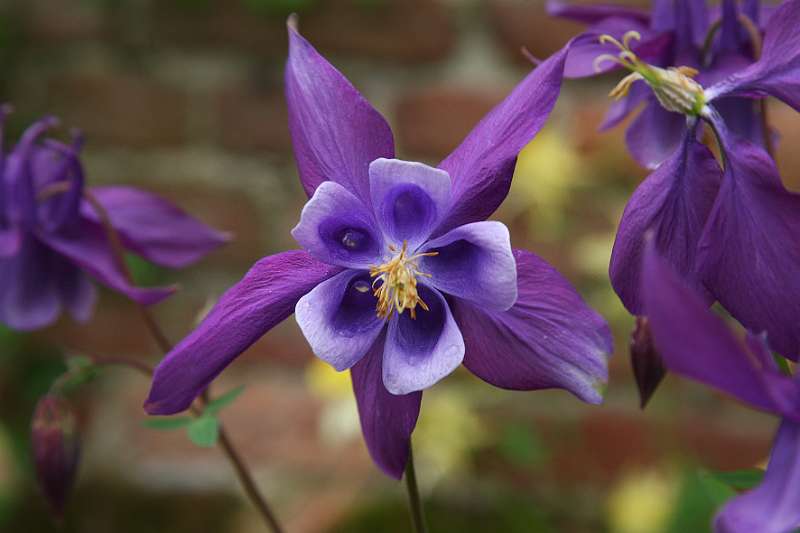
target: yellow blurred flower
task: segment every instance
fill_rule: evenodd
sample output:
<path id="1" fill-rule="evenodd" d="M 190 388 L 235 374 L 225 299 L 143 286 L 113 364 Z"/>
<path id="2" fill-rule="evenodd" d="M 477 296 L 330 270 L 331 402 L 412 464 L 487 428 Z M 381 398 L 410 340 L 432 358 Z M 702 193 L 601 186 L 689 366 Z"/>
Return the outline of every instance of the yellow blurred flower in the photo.
<path id="1" fill-rule="evenodd" d="M 612 489 L 607 501 L 609 531 L 613 533 L 658 533 L 664 530 L 670 517 L 677 493 L 678 483 L 677 478 L 657 471 L 649 470 L 634 472 L 622 478 Z"/>

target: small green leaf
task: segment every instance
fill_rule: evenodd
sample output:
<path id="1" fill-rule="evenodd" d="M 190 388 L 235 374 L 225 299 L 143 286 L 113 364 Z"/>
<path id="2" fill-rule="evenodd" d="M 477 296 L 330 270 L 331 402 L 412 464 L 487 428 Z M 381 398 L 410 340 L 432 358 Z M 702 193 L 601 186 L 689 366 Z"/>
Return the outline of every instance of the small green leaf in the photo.
<path id="1" fill-rule="evenodd" d="M 190 422 L 187 432 L 189 438 L 196 446 L 209 448 L 215 446 L 218 438 L 219 428 L 218 420 L 212 416 L 204 415 Z"/>
<path id="2" fill-rule="evenodd" d="M 174 430 L 189 426 L 194 420 L 193 418 L 186 416 L 180 417 L 170 417 L 148 418 L 142 422 L 143 426 L 151 429 L 160 430 Z"/>
<path id="3" fill-rule="evenodd" d="M 708 473 L 714 478 L 728 486 L 737 490 L 746 490 L 751 489 L 760 484 L 764 476 L 764 471 L 760 469 L 755 468 L 733 471 L 713 471 Z"/>
<path id="4" fill-rule="evenodd" d="M 736 493 L 730 485 L 720 480 L 712 473 L 702 471 L 698 473 L 698 478 L 707 496 L 714 505 L 720 505 L 732 497 L 736 495 Z"/>
<path id="5" fill-rule="evenodd" d="M 539 436 L 533 428 L 519 424 L 508 426 L 499 443 L 499 451 L 506 459 L 518 466 L 525 467 L 535 467 L 542 464 L 546 459 L 548 454 L 546 449 Z"/>
<path id="6" fill-rule="evenodd" d="M 214 416 L 218 414 L 220 410 L 227 406 L 237 399 L 242 393 L 245 387 L 242 385 L 231 390 L 219 397 L 211 401 L 205 408 L 204 413 Z"/>

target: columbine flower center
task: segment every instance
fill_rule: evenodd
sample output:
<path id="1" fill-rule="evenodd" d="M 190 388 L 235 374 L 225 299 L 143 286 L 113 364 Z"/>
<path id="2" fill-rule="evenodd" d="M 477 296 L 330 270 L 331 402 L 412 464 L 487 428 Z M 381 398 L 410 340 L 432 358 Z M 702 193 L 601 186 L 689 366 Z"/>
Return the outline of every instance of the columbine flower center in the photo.
<path id="1" fill-rule="evenodd" d="M 616 55 L 604 54 L 597 57 L 594 64 L 597 71 L 601 62 L 612 61 L 631 71 L 610 93 L 611 97 L 618 99 L 627 95 L 632 84 L 638 80 L 643 80 L 650 86 L 661 105 L 669 111 L 691 116 L 699 116 L 705 107 L 706 99 L 703 87 L 692 78 L 699 73 L 696 69 L 687 66 L 673 67 L 666 69 L 647 64 L 640 59 L 631 51 L 630 44 L 632 40 L 641 40 L 640 34 L 635 31 L 628 31 L 623 37 L 622 43 L 608 34 L 600 35 L 600 44 L 613 44 L 621 51 Z"/>
<path id="2" fill-rule="evenodd" d="M 404 241 L 401 249 L 393 245 L 388 246 L 394 256 L 391 260 L 379 266 L 372 267 L 369 275 L 375 279 L 372 285 L 373 293 L 378 300 L 377 309 L 377 315 L 381 318 L 388 319 L 394 309 L 401 315 L 405 308 L 409 310 L 412 319 L 416 319 L 416 305 L 427 311 L 430 309 L 420 297 L 417 288 L 417 276 L 430 277 L 430 275 L 419 270 L 418 261 L 421 257 L 438 255 L 438 252 L 430 252 L 408 255 L 408 243 Z"/>

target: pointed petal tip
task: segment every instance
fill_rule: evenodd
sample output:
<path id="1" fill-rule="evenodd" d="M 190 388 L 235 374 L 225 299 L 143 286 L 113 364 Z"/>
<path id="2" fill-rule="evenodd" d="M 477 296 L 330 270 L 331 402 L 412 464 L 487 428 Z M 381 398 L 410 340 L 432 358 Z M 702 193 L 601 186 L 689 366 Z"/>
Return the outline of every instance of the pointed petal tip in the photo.
<path id="1" fill-rule="evenodd" d="M 287 18 L 286 26 L 290 33 L 299 33 L 298 25 L 299 21 L 299 17 L 298 17 L 297 13 L 291 13 Z"/>

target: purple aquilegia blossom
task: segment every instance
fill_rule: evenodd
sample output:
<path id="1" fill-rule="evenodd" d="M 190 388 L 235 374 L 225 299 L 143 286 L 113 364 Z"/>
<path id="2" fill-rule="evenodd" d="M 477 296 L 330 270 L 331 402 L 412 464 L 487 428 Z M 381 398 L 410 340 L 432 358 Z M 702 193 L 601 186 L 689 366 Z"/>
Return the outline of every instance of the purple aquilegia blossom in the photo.
<path id="1" fill-rule="evenodd" d="M 704 0 L 654 0 L 650 12 L 626 6 L 605 5 L 595 6 L 581 6 L 565 4 L 558 0 L 548 2 L 548 13 L 589 25 L 587 30 L 577 38 L 571 48 L 565 69 L 566 77 L 585 77 L 620 67 L 615 61 L 597 62 L 597 58 L 607 56 L 608 47 L 600 39 L 605 35 L 622 42 L 626 35 L 636 35 L 640 38 L 634 42 L 629 38 L 630 49 L 642 62 L 664 68 L 677 66 L 688 67 L 696 71 L 696 79 L 702 86 L 709 86 L 745 68 L 757 59 L 760 32 L 774 7 L 762 7 L 760 0 L 745 0 L 740 7 L 736 0 L 723 0 L 721 8 L 709 9 Z M 685 128 L 685 118 L 664 108 L 645 82 L 638 80 L 612 105 L 601 127 L 601 131 L 616 126 L 643 104 L 643 109 L 626 131 L 626 142 L 631 153 L 641 165 L 653 169 L 672 155 L 681 144 Z M 730 97 L 717 101 L 716 107 L 734 134 L 764 146 L 763 126 L 757 102 L 742 97 Z"/>
<path id="2" fill-rule="evenodd" d="M 160 301 L 174 292 L 174 288 L 141 288 L 130 285 L 117 261 L 104 224 L 111 223 L 126 249 L 157 264 L 175 268 L 185 266 L 197 260 L 226 241 L 225 235 L 211 229 L 157 196 L 129 187 L 110 186 L 85 189 L 83 169 L 79 157 L 81 138 L 77 133 L 71 146 L 42 136 L 58 122 L 50 116 L 30 125 L 14 148 L 5 154 L 0 144 L 0 322 L 14 329 L 31 330 L 46 326 L 56 321 L 63 307 L 77 320 L 83 322 L 91 317 L 95 300 L 95 290 L 90 277 L 146 306 Z M 5 119 L 7 107 L 0 110 L 0 126 Z"/>
<path id="3" fill-rule="evenodd" d="M 606 38 L 621 50 L 617 60 L 632 71 L 614 91 L 622 94 L 636 81 L 645 81 L 663 106 L 685 122 L 679 148 L 646 179 L 632 196 L 622 217 L 609 266 L 612 285 L 630 313 L 641 315 L 640 272 L 644 233 L 652 229 L 657 250 L 709 304 L 716 299 L 749 330 L 768 332 L 772 347 L 787 357 L 796 358 L 800 353 L 800 276 L 800 196 L 785 189 L 773 161 L 760 146 L 732 132 L 717 108 L 719 102 L 730 96 L 755 98 L 771 94 L 800 110 L 799 84 L 800 68 L 800 0 L 791 0 L 781 5 L 769 19 L 760 60 L 706 89 L 687 74 L 688 70 L 677 68 L 667 70 L 644 63 L 629 47 L 636 35 L 629 35 L 620 42 Z M 703 123 L 710 125 L 717 138 L 723 161 L 722 169 L 708 148 L 697 140 Z"/>
<path id="4" fill-rule="evenodd" d="M 511 248 L 508 231 L 503 224 L 484 220 L 499 206 L 509 189 L 517 154 L 540 131 L 558 96 L 566 53 L 562 51 L 538 66 L 437 168 L 394 159 L 394 143 L 390 127 L 351 84 L 290 26 L 286 87 L 291 131 L 300 177 L 309 198 L 293 235 L 305 251 L 290 251 L 263 258 L 223 297 L 202 323 L 159 364 L 145 408 L 151 415 L 182 412 L 235 357 L 293 312 L 314 353 L 340 370 L 350 369 L 365 441 L 374 460 L 388 474 L 399 479 L 408 459 L 409 441 L 419 413 L 423 391 L 462 364 L 486 381 L 502 388 L 524 390 L 561 387 L 590 403 L 599 403 L 612 341 L 605 321 L 586 305 L 567 281 L 535 254 Z"/>
<path id="5" fill-rule="evenodd" d="M 739 342 L 722 321 L 708 309 L 705 300 L 689 288 L 649 244 L 645 252 L 642 279 L 642 289 L 645 308 L 656 347 L 671 371 L 699 381 L 725 392 L 748 404 L 781 417 L 782 421 L 774 442 L 770 461 L 763 481 L 755 489 L 731 499 L 717 515 L 714 526 L 715 533 L 790 533 L 800 526 L 800 409 L 800 381 L 780 373 L 767 345 L 765 336 L 748 333 L 746 343 Z"/>

